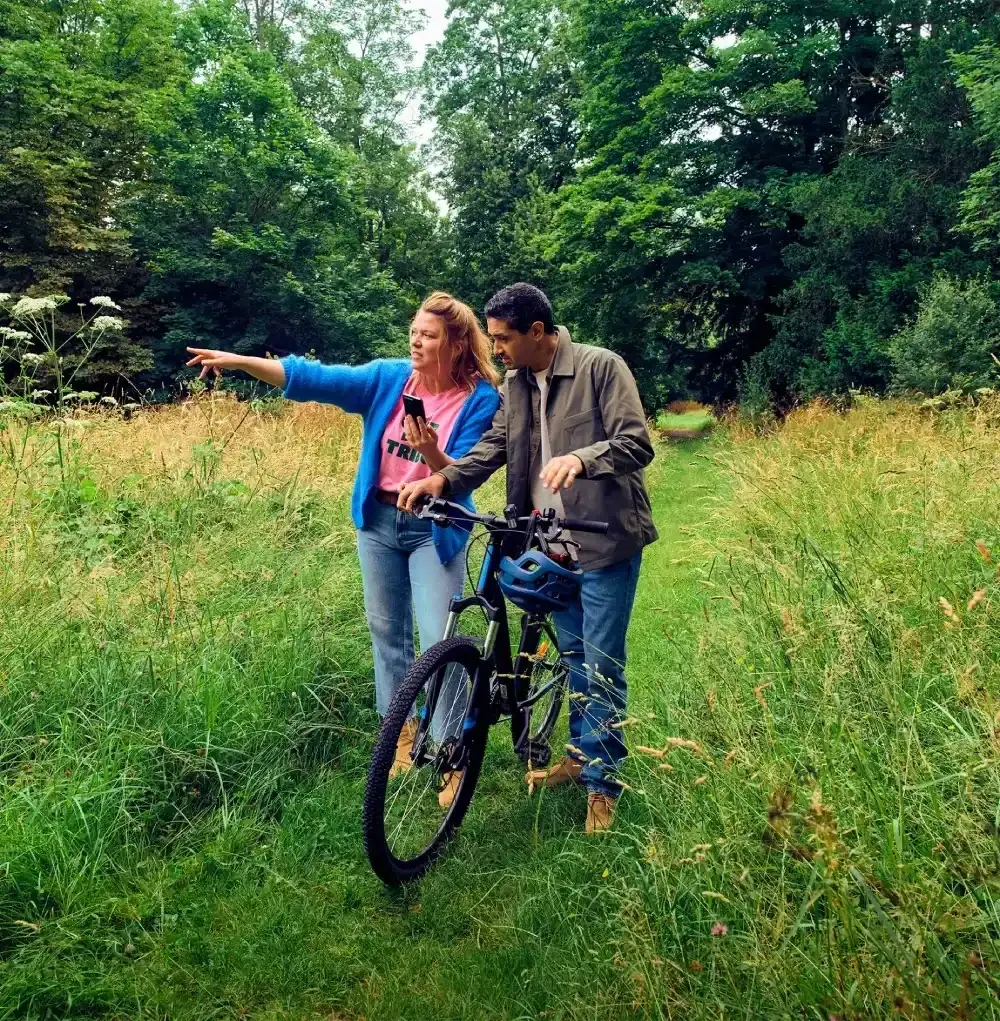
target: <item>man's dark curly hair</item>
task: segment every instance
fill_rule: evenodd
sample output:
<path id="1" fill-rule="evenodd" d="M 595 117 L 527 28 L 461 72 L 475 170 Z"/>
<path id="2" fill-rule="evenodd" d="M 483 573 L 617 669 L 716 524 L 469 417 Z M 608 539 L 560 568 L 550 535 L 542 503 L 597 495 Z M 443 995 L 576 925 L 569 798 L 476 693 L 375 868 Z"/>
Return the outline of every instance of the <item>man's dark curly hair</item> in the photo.
<path id="1" fill-rule="evenodd" d="M 539 288 L 527 283 L 519 282 L 499 290 L 485 305 L 485 313 L 487 317 L 503 320 L 514 330 L 521 333 L 527 332 L 533 322 L 537 321 L 542 323 L 546 333 L 553 333 L 555 329 L 553 308 L 546 295 Z"/>

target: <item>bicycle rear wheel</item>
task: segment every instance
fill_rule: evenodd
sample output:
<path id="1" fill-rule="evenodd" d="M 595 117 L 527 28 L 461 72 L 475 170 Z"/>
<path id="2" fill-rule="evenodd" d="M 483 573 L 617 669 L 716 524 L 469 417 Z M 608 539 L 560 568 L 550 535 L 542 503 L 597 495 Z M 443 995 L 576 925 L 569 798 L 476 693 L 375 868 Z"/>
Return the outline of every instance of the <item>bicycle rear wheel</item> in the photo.
<path id="1" fill-rule="evenodd" d="M 515 691 L 518 705 L 525 707 L 512 713 L 512 736 L 516 750 L 525 763 L 535 767 L 546 767 L 551 757 L 550 740 L 565 699 L 568 681 L 568 668 L 560 653 L 554 627 L 546 620 L 537 625 L 537 638 L 528 641 L 528 647 L 534 646 L 534 653 L 522 649 L 515 670 Z"/>
<path id="2" fill-rule="evenodd" d="M 381 726 L 372 757 L 365 790 L 362 823 L 365 852 L 374 871 L 386 884 L 396 885 L 421 877 L 440 854 L 464 817 L 472 798 L 481 768 L 488 732 L 488 713 L 473 701 L 478 697 L 474 683 L 481 661 L 478 647 L 469 638 L 457 637 L 439 642 L 417 659 L 400 685 Z M 408 765 L 402 772 L 393 770 L 400 736 L 405 727 L 416 728 Z M 446 786 L 454 798 L 444 806 L 439 797 Z"/>

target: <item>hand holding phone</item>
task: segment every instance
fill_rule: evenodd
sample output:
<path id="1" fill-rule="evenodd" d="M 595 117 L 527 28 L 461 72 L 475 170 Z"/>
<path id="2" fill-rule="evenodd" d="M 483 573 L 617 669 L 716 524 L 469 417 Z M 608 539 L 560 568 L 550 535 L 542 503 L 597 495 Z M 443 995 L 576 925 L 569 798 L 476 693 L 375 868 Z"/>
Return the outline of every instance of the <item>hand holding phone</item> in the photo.
<path id="1" fill-rule="evenodd" d="M 405 416 L 409 415 L 413 417 L 415 421 L 422 419 L 427 422 L 426 413 L 422 399 L 413 395 L 404 392 L 402 396 L 404 412 L 404 418 L 401 424 L 405 427 Z"/>

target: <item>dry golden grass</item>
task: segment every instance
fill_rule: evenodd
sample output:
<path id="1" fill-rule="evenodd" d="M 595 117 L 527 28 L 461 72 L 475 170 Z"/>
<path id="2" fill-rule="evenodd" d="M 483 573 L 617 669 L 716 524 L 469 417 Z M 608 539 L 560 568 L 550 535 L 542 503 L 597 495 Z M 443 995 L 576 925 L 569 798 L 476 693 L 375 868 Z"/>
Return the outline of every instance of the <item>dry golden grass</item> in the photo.
<path id="1" fill-rule="evenodd" d="M 223 448 L 228 475 L 246 478 L 261 476 L 279 486 L 297 476 L 308 486 L 328 495 L 343 493 L 353 482 L 361 430 L 360 419 L 329 405 L 285 403 L 270 410 L 254 410 L 227 393 L 211 394 L 176 405 L 142 412 L 128 423 L 113 415 L 86 419 L 85 442 L 104 476 L 102 481 L 111 484 L 127 475 L 147 473 L 153 465 L 169 472 L 190 463 L 194 447 L 210 442 Z"/>
<path id="2" fill-rule="evenodd" d="M 102 490 L 115 490 L 127 479 L 175 480 L 202 457 L 220 455 L 225 475 L 265 489 L 279 488 L 293 480 L 328 497 L 348 493 L 354 478 L 361 431 L 361 420 L 329 405 L 285 403 L 254 408 L 223 392 L 212 393 L 175 405 L 145 408 L 127 422 L 118 413 L 85 412 L 49 425 L 33 424 L 9 427 L 5 441 L 8 456 L 0 458 L 0 490 L 8 506 L 23 487 L 36 481 L 56 452 L 56 430 L 60 432 L 64 446 L 75 445 L 92 479 Z"/>

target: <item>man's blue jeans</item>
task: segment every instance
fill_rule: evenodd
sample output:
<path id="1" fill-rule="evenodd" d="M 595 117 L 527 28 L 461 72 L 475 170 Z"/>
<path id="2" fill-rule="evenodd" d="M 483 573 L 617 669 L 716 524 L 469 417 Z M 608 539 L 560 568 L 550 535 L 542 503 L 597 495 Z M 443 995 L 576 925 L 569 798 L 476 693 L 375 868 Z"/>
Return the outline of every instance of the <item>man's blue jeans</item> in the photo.
<path id="1" fill-rule="evenodd" d="M 614 726 L 624 720 L 627 694 L 624 669 L 626 656 L 626 636 L 633 605 L 642 558 L 641 551 L 630 558 L 606 567 L 584 572 L 579 596 L 574 605 L 554 616 L 561 652 L 570 664 L 570 756 L 583 764 L 581 779 L 589 790 L 617 797 L 621 790 L 615 778 L 626 752 L 621 729 Z"/>
<path id="2" fill-rule="evenodd" d="M 376 504 L 369 525 L 357 532 L 366 614 L 372 638 L 375 673 L 376 707 L 380 717 L 385 715 L 400 682 L 414 660 L 414 610 L 418 626 L 421 650 L 425 651 L 442 638 L 452 597 L 461 594 L 463 588 L 465 556 L 460 552 L 446 565 L 441 564 L 432 537 L 430 521 L 420 519 L 387 505 Z M 453 715 L 460 724 L 468 694 L 458 691 L 450 670 L 438 699 L 432 731 L 437 740 L 450 731 Z"/>

